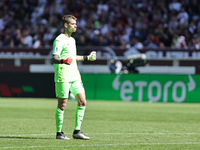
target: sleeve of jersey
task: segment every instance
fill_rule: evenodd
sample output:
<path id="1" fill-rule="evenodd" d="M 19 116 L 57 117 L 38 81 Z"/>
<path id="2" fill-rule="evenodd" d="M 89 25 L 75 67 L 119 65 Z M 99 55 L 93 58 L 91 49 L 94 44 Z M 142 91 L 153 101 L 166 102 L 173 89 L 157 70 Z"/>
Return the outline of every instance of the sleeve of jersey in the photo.
<path id="1" fill-rule="evenodd" d="M 52 54 L 60 55 L 62 48 L 62 42 L 56 39 L 55 41 L 54 39 L 53 46 L 53 53 Z"/>

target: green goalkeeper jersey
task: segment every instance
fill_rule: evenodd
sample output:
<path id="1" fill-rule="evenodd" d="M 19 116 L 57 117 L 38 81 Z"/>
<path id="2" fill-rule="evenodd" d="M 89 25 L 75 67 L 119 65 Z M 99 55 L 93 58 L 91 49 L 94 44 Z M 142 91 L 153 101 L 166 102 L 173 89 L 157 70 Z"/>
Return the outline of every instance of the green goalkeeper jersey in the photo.
<path id="1" fill-rule="evenodd" d="M 67 82 L 74 81 L 80 79 L 80 74 L 77 67 L 76 56 L 76 48 L 75 39 L 72 37 L 68 37 L 63 34 L 59 34 L 61 35 L 57 36 L 53 43 L 53 54 L 54 54 L 58 55 L 60 59 L 65 59 L 69 57 L 73 58 L 73 60 L 71 64 L 70 65 L 64 64 L 54 64 L 54 71 L 55 69 L 54 77 L 54 81 L 57 82 Z"/>

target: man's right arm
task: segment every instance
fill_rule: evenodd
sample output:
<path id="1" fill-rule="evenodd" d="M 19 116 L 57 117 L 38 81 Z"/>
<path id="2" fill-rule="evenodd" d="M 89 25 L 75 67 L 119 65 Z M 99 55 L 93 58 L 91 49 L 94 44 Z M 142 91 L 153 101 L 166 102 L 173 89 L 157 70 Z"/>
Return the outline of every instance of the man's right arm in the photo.
<path id="1" fill-rule="evenodd" d="M 59 64 L 59 62 L 60 60 L 58 55 L 54 54 L 52 56 L 52 63 L 55 64 Z"/>
<path id="2" fill-rule="evenodd" d="M 62 63 L 70 65 L 72 62 L 74 60 L 70 57 L 69 57 L 66 59 L 59 59 L 59 56 L 55 54 L 53 54 L 52 57 L 52 63 L 55 64 L 64 64 Z"/>

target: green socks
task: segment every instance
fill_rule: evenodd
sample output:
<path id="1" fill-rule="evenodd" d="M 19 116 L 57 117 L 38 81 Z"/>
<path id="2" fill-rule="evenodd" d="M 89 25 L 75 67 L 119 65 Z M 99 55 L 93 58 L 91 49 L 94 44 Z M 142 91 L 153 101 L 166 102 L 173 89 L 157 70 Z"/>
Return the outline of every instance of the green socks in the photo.
<path id="1" fill-rule="evenodd" d="M 75 114 L 75 126 L 74 130 L 80 130 L 83 118 L 84 117 L 85 107 L 83 107 L 77 106 Z"/>
<path id="2" fill-rule="evenodd" d="M 56 127 L 57 132 L 63 132 L 62 129 L 63 121 L 64 111 L 63 111 L 58 108 L 57 108 L 55 113 Z"/>
<path id="3" fill-rule="evenodd" d="M 83 118 L 84 117 L 85 107 L 83 107 L 77 106 L 75 114 L 75 126 L 74 130 L 80 130 Z M 64 115 L 64 111 L 63 111 L 58 108 L 57 108 L 55 113 L 56 127 L 56 131 L 59 132 L 63 132 L 62 129 Z"/>

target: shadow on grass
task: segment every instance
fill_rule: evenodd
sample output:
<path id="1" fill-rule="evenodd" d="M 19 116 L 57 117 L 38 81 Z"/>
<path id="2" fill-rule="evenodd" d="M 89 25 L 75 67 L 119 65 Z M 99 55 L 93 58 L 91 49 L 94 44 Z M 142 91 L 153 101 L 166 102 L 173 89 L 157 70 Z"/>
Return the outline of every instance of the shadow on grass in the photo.
<path id="1" fill-rule="evenodd" d="M 51 139 L 53 138 L 48 138 L 34 137 L 26 137 L 12 136 L 0 136 L 0 138 L 9 138 L 13 139 L 11 138 L 16 139 Z"/>

